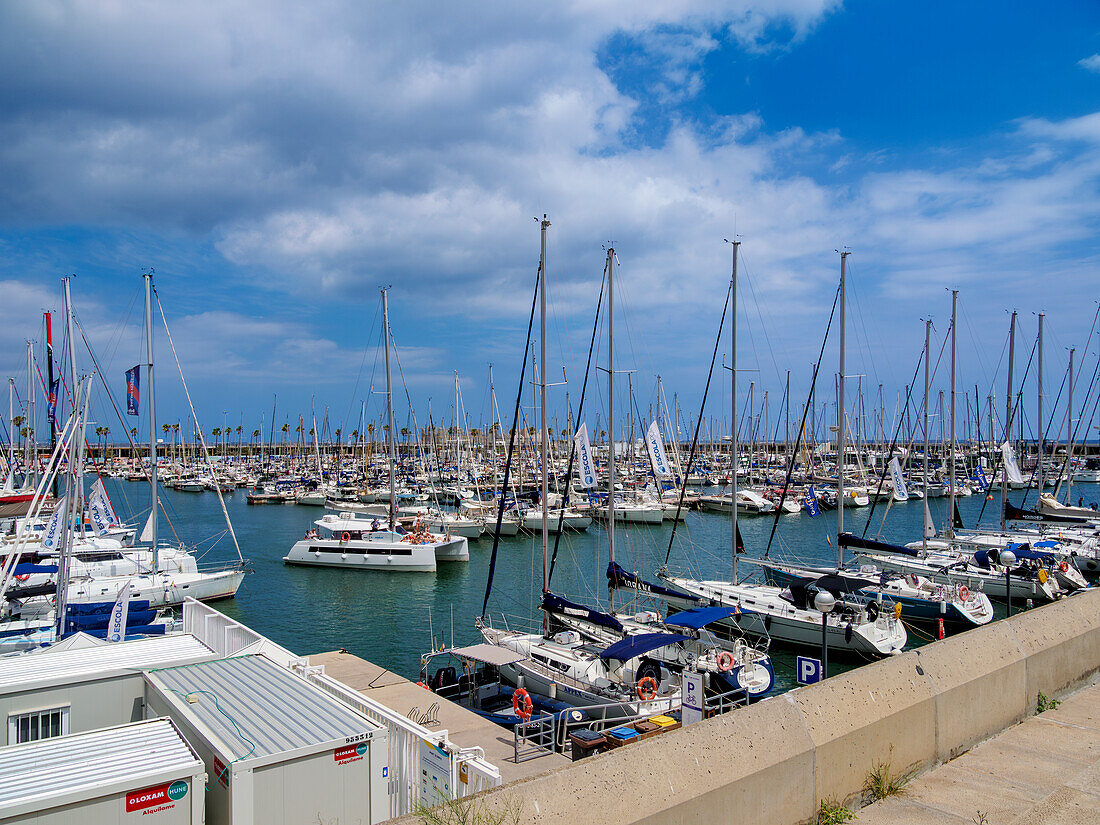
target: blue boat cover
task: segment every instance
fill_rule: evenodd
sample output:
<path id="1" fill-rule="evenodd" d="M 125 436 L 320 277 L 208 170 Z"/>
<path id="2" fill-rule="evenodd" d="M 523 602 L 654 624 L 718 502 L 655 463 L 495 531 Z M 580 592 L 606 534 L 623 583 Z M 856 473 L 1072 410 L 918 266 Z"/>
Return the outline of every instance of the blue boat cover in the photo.
<path id="1" fill-rule="evenodd" d="M 44 565 L 29 563 L 21 563 L 16 565 L 14 572 L 15 576 L 24 575 L 29 575 L 35 573 L 44 573 L 48 574 L 57 572 L 58 568 L 56 565 Z"/>
<path id="2" fill-rule="evenodd" d="M 690 639 L 686 636 L 681 634 L 655 633 L 628 636 L 605 649 L 600 655 L 602 659 L 612 659 L 626 661 L 642 655 L 652 650 Z"/>
<path id="3" fill-rule="evenodd" d="M 1015 543 L 1009 545 L 1006 549 L 1012 551 L 1016 556 L 1017 560 L 1025 559 L 1046 561 L 1052 558 L 1054 554 L 1032 550 L 1028 543 Z"/>
<path id="4" fill-rule="evenodd" d="M 913 556 L 917 556 L 920 551 L 902 546 L 855 536 L 851 533 L 845 532 L 838 535 L 838 542 L 840 546 Z"/>
<path id="5" fill-rule="evenodd" d="M 76 603 L 67 605 L 67 612 L 69 616 L 103 614 L 109 614 L 115 602 L 97 602 L 95 603 Z M 129 610 L 133 612 L 148 610 L 150 605 L 149 600 L 136 600 L 132 599 L 129 603 Z"/>
<path id="6" fill-rule="evenodd" d="M 718 621 L 732 615 L 749 612 L 736 607 L 713 606 L 709 607 L 694 608 L 670 615 L 665 621 L 667 625 L 698 630 L 713 622 Z"/>
<path id="7" fill-rule="evenodd" d="M 641 592 L 645 592 L 657 596 L 676 598 L 682 600 L 701 601 L 700 597 L 648 582 L 633 574 L 629 573 L 615 562 L 610 562 L 606 574 L 610 587 L 617 588 L 631 589 Z"/>
<path id="8" fill-rule="evenodd" d="M 580 604 L 572 602 L 549 592 L 544 594 L 541 608 L 549 612 L 557 612 L 576 617 L 614 630 L 618 632 L 623 632 L 623 626 L 615 616 L 592 609 Z"/>
<path id="9" fill-rule="evenodd" d="M 88 631 L 93 629 L 106 628 L 110 620 L 110 613 L 102 613 L 104 614 L 78 615 L 67 617 L 68 624 L 71 629 Z M 135 611 L 130 609 L 127 614 L 127 627 L 150 624 L 156 617 L 156 610 Z"/>

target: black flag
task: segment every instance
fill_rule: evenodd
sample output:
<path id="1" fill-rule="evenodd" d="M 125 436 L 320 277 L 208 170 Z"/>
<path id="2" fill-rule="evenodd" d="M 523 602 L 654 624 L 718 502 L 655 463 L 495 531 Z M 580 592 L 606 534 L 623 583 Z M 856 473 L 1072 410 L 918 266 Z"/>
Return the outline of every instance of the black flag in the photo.
<path id="1" fill-rule="evenodd" d="M 965 529 L 965 527 L 956 501 L 954 504 L 953 523 L 953 527 L 957 529 Z"/>
<path id="2" fill-rule="evenodd" d="M 737 525 L 736 530 L 736 551 L 739 555 L 745 553 L 745 548 L 742 536 L 740 530 L 739 525 Z"/>

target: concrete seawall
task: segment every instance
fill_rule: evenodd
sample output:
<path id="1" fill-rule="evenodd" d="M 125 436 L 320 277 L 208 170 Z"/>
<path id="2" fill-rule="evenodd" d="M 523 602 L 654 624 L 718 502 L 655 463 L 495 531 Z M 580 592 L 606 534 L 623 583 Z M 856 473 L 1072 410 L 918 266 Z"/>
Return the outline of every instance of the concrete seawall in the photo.
<path id="1" fill-rule="evenodd" d="M 612 751 L 493 791 L 481 798 L 490 810 L 519 802 L 521 823 L 598 822 L 602 825 L 655 825 L 720 822 L 783 825 L 813 821 L 821 799 L 851 801 L 859 797 L 867 775 L 876 762 L 891 762 L 894 773 L 929 767 L 952 758 L 1034 712 L 1039 690 L 1050 697 L 1080 683 L 1100 669 L 1100 591 L 1093 590 L 847 673 L 733 713 Z"/>

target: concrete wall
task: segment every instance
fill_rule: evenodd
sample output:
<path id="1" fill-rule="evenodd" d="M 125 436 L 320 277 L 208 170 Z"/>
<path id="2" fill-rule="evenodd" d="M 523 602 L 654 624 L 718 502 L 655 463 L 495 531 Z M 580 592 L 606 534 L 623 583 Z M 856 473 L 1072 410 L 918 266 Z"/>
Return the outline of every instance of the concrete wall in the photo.
<path id="1" fill-rule="evenodd" d="M 479 798 L 491 809 L 502 809 L 509 799 L 521 805 L 521 823 L 596 822 L 606 825 L 712 825 L 717 822 L 781 825 L 813 821 L 822 798 L 851 801 L 859 797 L 867 774 L 876 762 L 891 762 L 894 772 L 923 769 L 951 758 L 1034 712 L 1038 690 L 1050 697 L 1084 680 L 1100 669 L 1100 591 L 1091 590 L 1081 594 L 788 693 L 734 713 L 597 756 L 491 792 Z"/>

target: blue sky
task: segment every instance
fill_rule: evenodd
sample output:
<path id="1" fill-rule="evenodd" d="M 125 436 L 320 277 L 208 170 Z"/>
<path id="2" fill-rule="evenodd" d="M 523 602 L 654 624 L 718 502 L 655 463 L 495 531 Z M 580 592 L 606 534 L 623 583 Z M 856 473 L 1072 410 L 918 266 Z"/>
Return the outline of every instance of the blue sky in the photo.
<path id="1" fill-rule="evenodd" d="M 378 285 L 392 284 L 393 327 L 418 419 L 451 417 L 452 370 L 460 370 L 466 408 L 474 422 L 487 415 L 486 376 L 493 362 L 502 411 L 512 404 L 538 250 L 537 214 L 551 217 L 551 377 L 565 367 L 575 405 L 607 241 L 614 241 L 620 260 L 619 365 L 635 370 L 637 404 L 646 412 L 659 374 L 687 411 L 697 408 L 730 266 L 725 237 L 736 231 L 744 241 L 739 358 L 776 403 L 787 368 L 800 402 L 835 288 L 838 247 L 852 249 L 848 371 L 883 387 L 890 414 L 923 342 L 922 316 L 947 331 L 948 287 L 960 289 L 960 385 L 1003 388 L 1007 310 L 1020 310 L 1025 361 L 1040 308 L 1048 313 L 1047 380 L 1055 393 L 1071 345 L 1083 348 L 1100 290 L 1100 6 L 1093 2 L 1009 3 L 800 0 L 654 3 L 480 4 L 478 13 L 427 2 L 373 9 L 352 4 L 7 2 L 0 13 L 0 295 L 0 374 L 24 382 L 24 339 L 41 340 L 39 312 L 60 307 L 58 277 L 72 273 L 76 306 L 115 388 L 140 354 L 140 272 L 152 266 L 204 425 L 219 425 L 223 410 L 255 427 L 277 392 L 282 414 L 307 413 L 311 399 L 351 430 L 363 400 L 378 415 Z M 177 380 L 160 384 L 163 421 L 184 414 Z M 720 419 L 729 402 L 722 380 L 709 410 Z M 606 394 L 590 396 L 590 424 Z M 161 338 L 162 377 L 171 367 Z"/>

